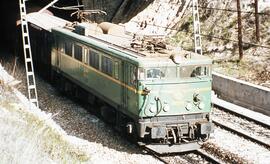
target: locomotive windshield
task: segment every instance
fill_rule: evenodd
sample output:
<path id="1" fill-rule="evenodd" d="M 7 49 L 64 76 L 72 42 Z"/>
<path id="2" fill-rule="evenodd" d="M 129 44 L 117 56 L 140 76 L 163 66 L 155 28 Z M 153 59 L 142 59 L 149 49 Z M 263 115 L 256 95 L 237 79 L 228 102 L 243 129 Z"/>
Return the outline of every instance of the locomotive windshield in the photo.
<path id="1" fill-rule="evenodd" d="M 146 73 L 146 77 L 147 79 L 156 78 L 175 78 L 176 76 L 176 68 L 171 68 L 165 67 L 167 68 L 151 68 L 147 69 Z"/>
<path id="2" fill-rule="evenodd" d="M 192 66 L 184 66 L 180 67 L 180 78 L 185 78 L 200 77 L 209 76 L 210 74 L 210 70 L 209 72 L 210 66 L 196 66 L 190 65 Z"/>
<path id="3" fill-rule="evenodd" d="M 208 65 L 201 66 L 195 65 L 191 65 L 189 66 L 173 67 L 169 67 L 151 68 L 139 68 L 139 79 L 143 80 L 144 79 L 167 79 L 186 78 L 201 77 L 210 76 L 210 66 Z"/>
<path id="4" fill-rule="evenodd" d="M 147 69 L 141 68 L 139 70 L 139 78 L 142 79 L 167 79 L 176 78 L 177 76 L 177 68 L 175 67 L 163 67 L 159 68 L 145 68 Z"/>

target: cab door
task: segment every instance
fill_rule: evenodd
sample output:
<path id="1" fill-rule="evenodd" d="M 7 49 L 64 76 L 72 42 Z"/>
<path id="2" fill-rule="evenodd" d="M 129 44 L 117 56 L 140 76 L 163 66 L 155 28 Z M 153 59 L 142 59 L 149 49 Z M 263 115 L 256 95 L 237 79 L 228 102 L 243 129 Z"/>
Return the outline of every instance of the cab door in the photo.
<path id="1" fill-rule="evenodd" d="M 130 113 L 137 115 L 138 96 L 137 95 L 137 68 L 134 64 L 128 63 L 125 62 L 123 72 L 124 70 L 124 82 L 125 84 L 123 86 L 123 101 L 124 109 L 128 111 Z"/>
<path id="2" fill-rule="evenodd" d="M 127 110 L 128 104 L 128 91 L 127 87 L 128 83 L 128 78 L 129 74 L 128 71 L 129 73 L 128 68 L 128 63 L 124 61 L 122 63 L 122 77 L 123 81 L 122 86 L 122 108 L 125 110 Z"/>

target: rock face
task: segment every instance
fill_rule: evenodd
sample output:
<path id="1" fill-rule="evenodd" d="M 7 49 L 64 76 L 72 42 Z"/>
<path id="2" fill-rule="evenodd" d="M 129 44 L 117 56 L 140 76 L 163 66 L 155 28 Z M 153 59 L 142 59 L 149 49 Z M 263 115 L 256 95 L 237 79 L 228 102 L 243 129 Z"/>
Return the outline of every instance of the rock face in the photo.
<path id="1" fill-rule="evenodd" d="M 143 11 L 139 13 L 135 16 L 127 23 L 125 25 L 127 29 L 127 31 L 130 31 L 134 33 L 139 33 L 149 35 L 162 35 L 175 34 L 177 31 L 175 27 L 183 18 L 184 15 L 186 11 L 191 9 L 187 6 L 191 4 L 191 0 L 155 0 L 155 1 L 146 7 Z M 192 13 L 187 16 L 192 16 Z"/>
<path id="2" fill-rule="evenodd" d="M 92 21 L 94 21 L 98 23 L 105 21 L 107 21 L 117 23 L 124 23 L 128 21 L 138 13 L 146 8 L 149 4 L 153 2 L 154 0 L 104 0 L 82 0 L 83 5 L 85 10 L 96 10 L 98 9 L 106 12 L 108 14 L 106 15 L 101 15 L 93 14 L 87 17 Z"/>

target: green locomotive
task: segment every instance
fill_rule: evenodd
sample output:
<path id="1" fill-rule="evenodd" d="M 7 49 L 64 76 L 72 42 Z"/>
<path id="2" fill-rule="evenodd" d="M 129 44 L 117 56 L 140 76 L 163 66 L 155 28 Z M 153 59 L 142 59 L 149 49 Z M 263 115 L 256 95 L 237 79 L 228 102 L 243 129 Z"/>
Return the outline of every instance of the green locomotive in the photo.
<path id="1" fill-rule="evenodd" d="M 91 24 L 87 23 L 81 23 L 71 26 L 64 25 L 60 26 L 52 26 L 48 31 L 42 30 L 43 26 L 33 21 L 35 16 L 33 13 L 31 23 L 42 28 L 38 30 L 32 30 L 34 36 L 32 40 L 45 38 L 54 41 L 46 47 L 46 52 L 51 52 L 43 57 L 37 57 L 38 53 L 41 49 L 36 48 L 34 54 L 36 61 L 44 65 L 45 61 L 48 60 L 46 66 L 51 65 L 50 70 L 53 80 L 58 83 L 60 88 L 75 95 L 91 104 L 97 104 L 98 110 L 102 117 L 113 125 L 119 130 L 134 138 L 140 143 L 146 147 L 160 153 L 180 152 L 194 150 L 200 147 L 198 142 L 207 139 L 213 130 L 213 126 L 210 119 L 211 111 L 211 59 L 204 56 L 182 50 L 171 48 L 162 49 L 159 42 L 156 44 L 148 44 L 144 50 L 143 46 L 134 41 L 134 38 L 126 34 L 113 34 L 108 31 L 117 26 L 108 23 L 97 25 L 93 29 Z M 54 16 L 46 15 L 45 23 L 56 22 Z M 34 42 L 35 46 L 39 46 L 38 42 Z M 47 37 L 40 37 L 42 35 Z"/>

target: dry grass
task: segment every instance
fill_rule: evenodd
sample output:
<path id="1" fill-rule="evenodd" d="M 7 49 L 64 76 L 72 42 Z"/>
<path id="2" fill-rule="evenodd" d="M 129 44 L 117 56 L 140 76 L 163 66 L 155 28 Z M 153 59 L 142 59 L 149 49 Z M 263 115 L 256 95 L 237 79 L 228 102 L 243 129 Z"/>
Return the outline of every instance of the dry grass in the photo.
<path id="1" fill-rule="evenodd" d="M 28 107 L 27 99 L 17 91 L 6 85 L 6 83 L 2 76 L 0 86 L 0 153 L 1 163 L 78 163 L 91 162 L 89 150 L 90 148 L 89 142 L 68 135 L 52 120 L 52 116 L 43 112 L 36 108 L 29 109 Z M 1 77 L 3 73 L 0 68 Z"/>

